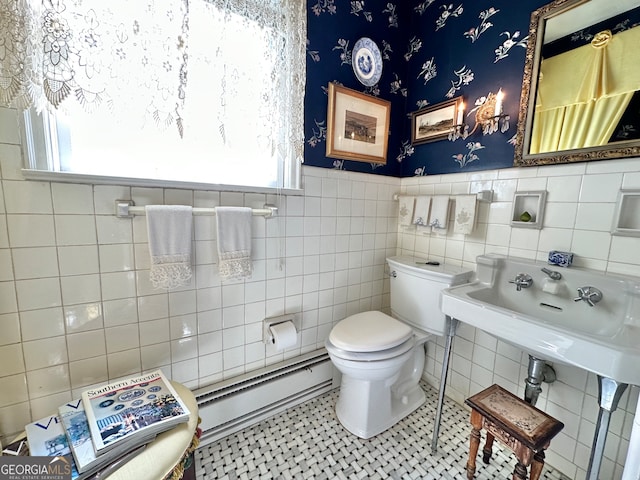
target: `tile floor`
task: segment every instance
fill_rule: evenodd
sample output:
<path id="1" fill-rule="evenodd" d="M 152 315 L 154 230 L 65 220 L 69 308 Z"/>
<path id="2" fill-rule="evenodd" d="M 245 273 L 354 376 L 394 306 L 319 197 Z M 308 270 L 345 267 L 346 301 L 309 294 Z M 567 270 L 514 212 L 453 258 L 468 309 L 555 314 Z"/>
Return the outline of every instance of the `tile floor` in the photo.
<path id="1" fill-rule="evenodd" d="M 438 453 L 432 456 L 430 446 L 438 392 L 426 384 L 422 384 L 428 396 L 424 405 L 390 429 L 371 439 L 363 440 L 347 432 L 338 421 L 334 411 L 337 394 L 335 390 L 197 450 L 195 455 L 197 480 L 232 479 L 466 479 L 465 467 L 468 454 L 469 414 L 463 407 L 447 399 L 444 406 Z M 516 458 L 496 442 L 491 464 L 486 466 L 478 455 L 475 480 L 511 480 Z M 569 480 L 546 465 L 541 479 L 548 480 Z"/>

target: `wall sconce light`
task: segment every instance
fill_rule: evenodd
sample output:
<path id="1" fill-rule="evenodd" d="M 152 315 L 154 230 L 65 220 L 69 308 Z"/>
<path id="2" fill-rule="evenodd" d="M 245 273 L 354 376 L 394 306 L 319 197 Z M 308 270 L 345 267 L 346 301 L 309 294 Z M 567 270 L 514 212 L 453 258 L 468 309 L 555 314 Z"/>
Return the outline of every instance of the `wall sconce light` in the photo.
<path id="1" fill-rule="evenodd" d="M 469 136 L 469 125 L 464 124 L 464 113 L 465 105 L 462 101 L 457 105 L 456 116 L 456 124 L 452 126 L 449 131 L 448 138 L 449 141 L 455 141 L 460 138 L 465 139 Z"/>
<path id="2" fill-rule="evenodd" d="M 476 124 L 471 134 L 480 126 L 484 135 L 490 135 L 500 130 L 501 134 L 509 130 L 509 124 L 510 116 L 503 113 L 503 104 L 504 94 L 501 88 L 497 94 L 489 93 L 483 102 L 478 105 L 475 115 L 475 120 Z"/>
<path id="3" fill-rule="evenodd" d="M 458 115 L 457 124 L 453 126 L 449 133 L 448 138 L 451 142 L 460 138 L 465 139 L 474 133 L 478 128 L 482 128 L 483 135 L 490 135 L 499 131 L 504 134 L 509 128 L 510 116 L 503 113 L 503 104 L 504 94 L 501 88 L 497 94 L 490 92 L 486 97 L 482 97 L 476 100 L 475 108 L 471 110 L 467 116 L 475 111 L 475 125 L 471 131 L 469 131 L 469 126 L 463 124 L 462 115 Z"/>

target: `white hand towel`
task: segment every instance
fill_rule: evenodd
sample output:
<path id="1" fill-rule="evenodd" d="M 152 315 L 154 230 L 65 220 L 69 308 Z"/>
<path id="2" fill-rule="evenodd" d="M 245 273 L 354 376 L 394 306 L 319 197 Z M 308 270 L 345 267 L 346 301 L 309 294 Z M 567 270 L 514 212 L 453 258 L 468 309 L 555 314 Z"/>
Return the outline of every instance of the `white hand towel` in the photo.
<path id="1" fill-rule="evenodd" d="M 191 261 L 192 221 L 192 207 L 177 205 L 147 205 L 145 209 L 147 224 L 149 248 L 151 259 L 150 279 L 154 288 L 172 288 L 187 285 L 192 277 Z"/>
<path id="2" fill-rule="evenodd" d="M 431 196 L 418 196 L 416 199 L 414 215 L 413 216 L 413 224 L 419 226 L 428 226 L 429 215 L 430 211 L 431 203 Z"/>
<path id="3" fill-rule="evenodd" d="M 459 195 L 455 197 L 455 212 L 454 233 L 458 233 L 466 235 L 472 233 L 475 225 L 477 199 L 477 195 Z"/>
<path id="4" fill-rule="evenodd" d="M 412 224 L 413 215 L 415 203 L 415 197 L 411 196 L 399 196 L 399 225 L 404 226 L 408 226 Z"/>
<path id="5" fill-rule="evenodd" d="M 251 276 L 252 272 L 251 249 L 251 231 L 252 213 L 251 208 L 241 207 L 216 207 L 217 241 L 219 262 L 218 266 L 221 279 L 239 279 Z"/>
<path id="6" fill-rule="evenodd" d="M 449 205 L 450 200 L 448 195 L 441 195 L 433 197 L 432 202 L 431 213 L 429 219 L 429 224 L 432 228 L 432 233 L 446 234 L 447 230 Z"/>

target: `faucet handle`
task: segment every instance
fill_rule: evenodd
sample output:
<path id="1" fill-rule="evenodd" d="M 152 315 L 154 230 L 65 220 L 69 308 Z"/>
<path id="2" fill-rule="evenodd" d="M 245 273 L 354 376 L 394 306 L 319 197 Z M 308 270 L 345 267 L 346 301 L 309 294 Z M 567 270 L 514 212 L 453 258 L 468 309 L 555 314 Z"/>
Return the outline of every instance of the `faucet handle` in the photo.
<path id="1" fill-rule="evenodd" d="M 578 297 L 574 298 L 575 302 L 581 301 L 585 301 L 590 307 L 594 307 L 596 303 L 602 300 L 603 296 L 602 292 L 598 289 L 589 285 L 584 287 L 580 287 L 577 289 Z"/>
<path id="2" fill-rule="evenodd" d="M 526 288 L 530 287 L 533 283 L 533 279 L 529 274 L 525 273 L 518 273 L 514 280 L 509 280 L 509 283 L 512 283 L 516 285 L 516 290 L 520 292 L 522 288 Z"/>
<path id="3" fill-rule="evenodd" d="M 562 279 L 562 274 L 559 272 L 550 270 L 547 268 L 542 268 L 541 271 L 548 275 L 550 279 L 554 280 L 558 280 Z"/>

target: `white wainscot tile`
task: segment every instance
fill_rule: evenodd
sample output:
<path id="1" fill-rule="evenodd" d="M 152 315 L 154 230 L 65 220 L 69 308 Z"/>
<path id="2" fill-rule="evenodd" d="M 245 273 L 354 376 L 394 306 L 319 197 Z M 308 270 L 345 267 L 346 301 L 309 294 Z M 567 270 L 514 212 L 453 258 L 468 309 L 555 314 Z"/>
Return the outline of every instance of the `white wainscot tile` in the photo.
<path id="1" fill-rule="evenodd" d="M 622 173 L 615 173 L 611 174 L 604 174 L 586 175 L 583 179 L 579 202 L 595 202 L 615 202 L 622 184 Z"/>
<path id="2" fill-rule="evenodd" d="M 13 268 L 15 272 L 15 278 L 19 280 L 24 279 L 30 279 L 50 277 L 55 277 L 59 276 L 58 262 L 57 253 L 55 247 L 35 247 L 31 248 L 16 248 L 12 250 L 13 264 Z"/>
<path id="3" fill-rule="evenodd" d="M 12 375 L 0 378 L 0 408 L 23 401 L 28 397 L 27 383 L 25 374 L 20 374 L 16 375 Z"/>
<path id="4" fill-rule="evenodd" d="M 222 351 L 222 332 L 218 331 L 200 335 L 197 337 L 198 345 L 198 355 L 199 357 L 213 353 Z"/>
<path id="5" fill-rule="evenodd" d="M 640 250 L 640 238 L 636 237 L 631 237 L 613 236 L 611 242 L 611 252 L 608 261 L 626 263 L 636 265 L 640 264 L 640 260 L 638 254 Z"/>
<path id="6" fill-rule="evenodd" d="M 69 372 L 72 389 L 83 389 L 88 386 L 94 384 L 107 382 L 108 378 L 106 355 L 89 358 L 74 362 L 70 362 L 69 367 Z M 73 396 L 76 398 L 79 396 L 79 392 L 75 392 Z"/>
<path id="7" fill-rule="evenodd" d="M 576 212 L 575 229 L 585 230 L 610 231 L 612 227 L 612 223 L 615 207 L 615 203 L 580 203 Z"/>
<path id="8" fill-rule="evenodd" d="M 570 203 L 548 202 L 544 213 L 543 226 L 546 227 L 551 227 L 573 229 L 576 217 L 577 203 Z"/>
<path id="9" fill-rule="evenodd" d="M 54 308 L 25 311 L 21 312 L 20 319 L 23 341 L 27 341 L 63 335 L 65 334 L 65 326 L 62 308 L 58 307 Z"/>
<path id="10" fill-rule="evenodd" d="M 62 294 L 64 306 L 87 303 L 101 301 L 101 288 L 99 275 L 78 275 L 76 276 L 61 277 L 60 282 L 62 289 Z"/>
<path id="11" fill-rule="evenodd" d="M 7 249 L 0 249 L 0 281 L 10 281 L 14 280 L 14 269 L 12 261 L 12 254 L 11 250 Z M 21 278 L 17 275 L 20 273 L 16 270 L 16 278 Z M 28 265 L 31 266 L 31 264 Z"/>
<path id="12" fill-rule="evenodd" d="M 132 244 L 115 244 L 111 245 L 99 245 L 100 272 L 112 272 L 129 271 L 135 269 L 134 253 Z"/>
<path id="13" fill-rule="evenodd" d="M 67 365 L 58 365 L 56 366 L 27 372 L 27 379 L 29 390 L 29 397 L 32 399 L 56 394 L 68 391 L 70 387 L 69 373 Z"/>
<path id="14" fill-rule="evenodd" d="M 98 256 L 98 248 L 94 245 L 88 245 L 84 246 L 71 246 L 58 248 L 58 254 L 60 265 L 60 272 L 61 276 L 74 275 L 83 275 L 97 273 L 100 271 Z"/>
<path id="15" fill-rule="evenodd" d="M 68 362 L 68 357 L 67 353 L 66 340 L 64 336 L 50 338 L 27 342 L 22 343 L 24 358 L 27 371 L 35 370 L 52 366 L 63 364 Z"/>
<path id="16" fill-rule="evenodd" d="M 245 362 L 244 350 L 244 346 L 240 346 L 232 348 L 223 350 L 223 363 L 225 371 L 238 367 L 242 366 Z"/>
<path id="17" fill-rule="evenodd" d="M 167 317 L 169 314 L 168 294 L 162 292 L 162 294 L 139 296 L 137 297 L 139 321 L 144 321 Z"/>
<path id="18" fill-rule="evenodd" d="M 547 197 L 547 202 L 577 202 L 579 197 L 582 181 L 582 176 L 578 175 L 572 176 L 556 176 L 548 178 L 547 187 L 548 194 Z"/>
<path id="19" fill-rule="evenodd" d="M 141 348 L 141 357 L 143 370 L 155 369 L 167 366 L 171 364 L 170 346 L 168 342 L 165 343 L 145 346 Z"/>
<path id="20" fill-rule="evenodd" d="M 103 313 L 105 326 L 109 327 L 133 323 L 137 323 L 138 319 L 137 310 L 137 302 L 135 298 L 128 298 L 124 299 L 114 300 L 103 302 Z"/>
<path id="21" fill-rule="evenodd" d="M 102 294 L 103 300 L 109 300 L 121 298 L 134 297 L 136 296 L 135 272 L 118 272 L 116 273 L 105 273 L 100 275 L 102 286 Z"/>
<path id="22" fill-rule="evenodd" d="M 169 321 L 168 317 L 163 319 L 153 320 L 141 322 L 139 323 L 140 343 L 143 346 L 169 342 L 170 338 L 170 332 Z"/>
<path id="23" fill-rule="evenodd" d="M 124 326 L 120 326 L 108 328 L 105 329 L 106 343 L 107 351 L 109 354 L 133 349 L 139 347 L 139 338 L 138 325 L 126 325 Z"/>
<path id="24" fill-rule="evenodd" d="M 6 212 L 10 214 L 49 214 L 53 213 L 51 198 L 51 193 L 48 182 L 22 181 L 3 180 L 2 184 L 4 192 L 5 204 Z"/>
<path id="25" fill-rule="evenodd" d="M 573 236 L 573 230 L 561 228 L 544 228 L 540 233 L 538 249 L 543 252 L 547 252 L 552 250 L 569 251 L 571 248 Z M 544 256 L 545 260 L 548 258 L 548 254 Z"/>
<path id="26" fill-rule="evenodd" d="M 216 309 L 197 313 L 198 329 L 199 334 L 217 331 L 222 329 L 222 309 Z"/>
<path id="27" fill-rule="evenodd" d="M 171 339 L 177 339 L 192 336 L 197 334 L 197 316 L 194 312 L 193 314 L 189 314 L 170 317 L 170 325 Z"/>
<path id="28" fill-rule="evenodd" d="M 579 256 L 595 259 L 606 260 L 609 256 L 609 250 L 612 236 L 607 232 L 586 231 L 582 230 L 575 230 L 573 238 L 571 251 L 575 254 Z"/>
<path id="29" fill-rule="evenodd" d="M 100 244 L 125 243 L 133 243 L 132 225 L 130 219 L 121 219 L 113 215 L 108 216 L 102 215 L 98 215 L 96 218 L 98 240 Z"/>
<path id="30" fill-rule="evenodd" d="M 198 358 L 194 358 L 188 360 L 172 363 L 171 371 L 173 380 L 183 383 L 185 386 L 189 387 L 191 382 L 196 382 L 198 377 Z"/>
<path id="31" fill-rule="evenodd" d="M 109 376 L 109 378 L 114 378 L 138 374 L 141 369 L 141 361 L 140 348 L 118 352 L 107 355 L 107 361 Z M 168 349 L 168 345 L 164 348 Z"/>
<path id="32" fill-rule="evenodd" d="M 57 278 L 47 278 L 43 279 L 37 279 L 16 281 L 16 291 L 20 310 L 31 310 L 61 306 L 61 301 L 60 280 Z"/>
<path id="33" fill-rule="evenodd" d="M 23 357 L 23 351 L 20 344 L 13 344 L 0 347 L 0 377 L 21 373 L 25 371 L 25 365 Z"/>
<path id="34" fill-rule="evenodd" d="M 94 214 L 93 201 L 93 188 L 89 185 L 76 184 L 66 183 L 51 183 L 54 211 L 58 214 Z"/>
<path id="35" fill-rule="evenodd" d="M 9 239 L 11 247 L 26 247 L 49 246 L 55 245 L 55 233 L 53 215 L 7 215 L 7 224 L 9 235 Z"/>
<path id="36" fill-rule="evenodd" d="M 103 329 L 104 325 L 101 301 L 92 303 L 78 304 L 64 307 L 64 316 L 67 334 L 99 329 Z"/>
<path id="37" fill-rule="evenodd" d="M 20 319 L 18 313 L 0 314 L 0 332 L 3 332 L 0 336 L 0 346 L 7 345 L 20 342 L 21 338 L 21 332 Z"/>
<path id="38" fill-rule="evenodd" d="M 540 230 L 534 230 L 526 228 L 512 228 L 510 243 L 510 248 L 515 249 L 532 250 L 536 250 L 538 245 L 539 235 Z"/>
<path id="39" fill-rule="evenodd" d="M 172 363 L 181 362 L 193 358 L 197 358 L 198 354 L 197 343 L 197 337 L 190 337 L 188 338 L 184 338 L 177 340 L 171 341 L 171 353 Z"/>
<path id="40" fill-rule="evenodd" d="M 57 244 L 61 246 L 80 245 L 92 245 L 97 242 L 97 238 L 95 222 L 95 217 L 92 215 L 55 215 L 55 227 Z"/>
<path id="41" fill-rule="evenodd" d="M 169 293 L 169 310 L 170 316 L 182 315 L 196 312 L 196 290 L 187 290 L 189 291 L 173 292 Z"/>
<path id="42" fill-rule="evenodd" d="M 115 200 L 125 200 L 131 198 L 131 188 L 123 186 L 98 185 L 94 187 L 94 208 L 96 214 L 113 215 L 115 211 Z"/>
<path id="43" fill-rule="evenodd" d="M 98 356 L 103 356 L 106 354 L 105 339 L 105 335 L 103 330 L 95 330 L 93 331 L 71 334 L 67 336 L 68 352 L 70 361 L 76 361 Z"/>

